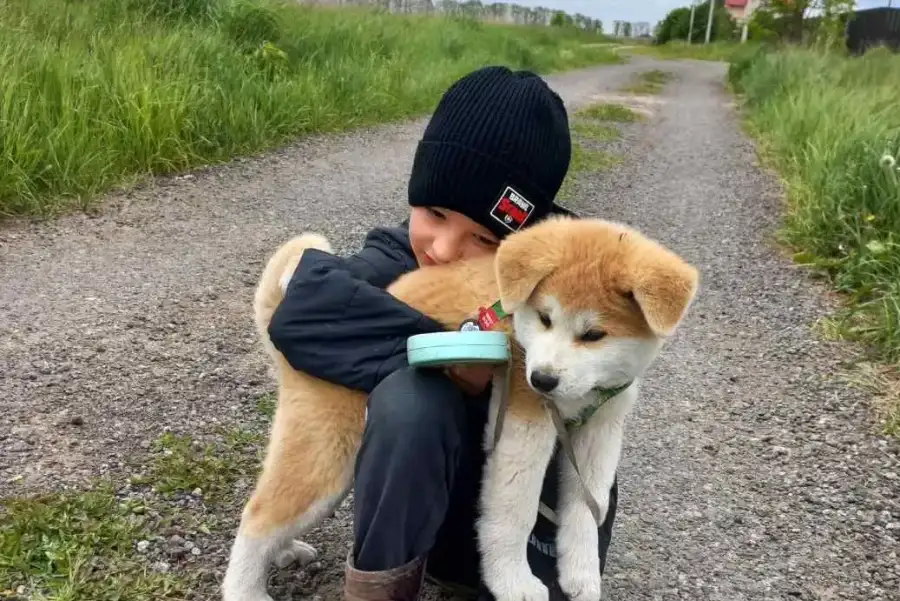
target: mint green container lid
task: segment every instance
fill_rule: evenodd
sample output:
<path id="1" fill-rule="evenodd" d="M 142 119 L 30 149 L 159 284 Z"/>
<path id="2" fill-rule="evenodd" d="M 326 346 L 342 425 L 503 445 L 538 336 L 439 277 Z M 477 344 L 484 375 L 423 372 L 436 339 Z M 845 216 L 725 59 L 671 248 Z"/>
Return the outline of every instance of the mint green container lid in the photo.
<path id="1" fill-rule="evenodd" d="M 461 331 L 459 332 L 441 332 L 411 336 L 407 341 L 408 363 L 412 366 L 422 367 L 467 364 L 490 364 L 505 363 L 509 358 L 509 348 L 507 336 L 504 332 L 481 331 Z"/>

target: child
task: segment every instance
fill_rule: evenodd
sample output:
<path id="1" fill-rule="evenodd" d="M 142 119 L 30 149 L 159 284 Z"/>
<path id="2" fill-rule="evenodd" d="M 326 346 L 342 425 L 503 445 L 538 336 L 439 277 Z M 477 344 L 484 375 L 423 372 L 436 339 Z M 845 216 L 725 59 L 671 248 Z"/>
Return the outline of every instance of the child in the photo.
<path id="1" fill-rule="evenodd" d="M 409 183 L 410 218 L 398 227 L 375 228 L 368 234 L 361 252 L 347 259 L 306 250 L 268 329 L 273 343 L 295 369 L 369 394 L 367 421 L 355 468 L 354 501 L 354 546 L 346 568 L 345 601 L 410 601 L 417 600 L 426 569 L 430 578 L 478 596 L 479 601 L 494 599 L 481 583 L 475 529 L 482 465 L 486 459 L 481 444 L 489 407 L 491 370 L 483 367 L 454 368 L 444 371 L 411 369 L 406 362 L 406 339 L 413 335 L 444 330 L 443 326 L 390 296 L 384 289 L 401 274 L 422 266 L 493 253 L 504 236 L 554 213 L 570 213 L 552 203 L 568 170 L 572 145 L 563 101 L 536 74 L 490 66 L 468 74 L 449 88 L 437 107 L 418 146 Z M 551 599 L 565 599 L 555 583 L 555 526 L 539 515 L 527 550 L 532 571 L 551 588 Z M 530 214 L 507 211 L 505 220 L 498 202 L 509 185 L 531 205 Z M 566 457 L 558 452 L 547 471 L 541 499 L 555 510 L 558 462 Z M 603 570 L 616 508 L 617 489 L 614 484 L 598 550 Z"/>

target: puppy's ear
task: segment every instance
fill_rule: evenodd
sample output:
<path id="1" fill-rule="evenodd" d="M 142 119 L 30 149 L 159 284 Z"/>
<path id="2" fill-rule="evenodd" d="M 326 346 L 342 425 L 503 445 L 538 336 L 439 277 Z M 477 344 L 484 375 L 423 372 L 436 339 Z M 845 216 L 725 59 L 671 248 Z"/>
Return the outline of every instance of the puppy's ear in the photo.
<path id="1" fill-rule="evenodd" d="M 558 219 L 549 219 L 543 222 L 521 231 L 510 235 L 503 240 L 497 251 L 495 259 L 495 272 L 500 292 L 500 300 L 505 311 L 509 313 L 515 312 L 526 302 L 540 282 L 559 267 L 563 251 L 563 243 L 562 228 L 566 225 Z"/>
<path id="2" fill-rule="evenodd" d="M 697 269 L 667 249 L 654 245 L 640 250 L 640 254 L 633 263 L 629 277 L 631 281 L 630 291 L 641 310 L 647 323 L 655 334 L 663 337 L 671 335 L 682 320 L 695 297 L 699 283 L 699 273 Z"/>

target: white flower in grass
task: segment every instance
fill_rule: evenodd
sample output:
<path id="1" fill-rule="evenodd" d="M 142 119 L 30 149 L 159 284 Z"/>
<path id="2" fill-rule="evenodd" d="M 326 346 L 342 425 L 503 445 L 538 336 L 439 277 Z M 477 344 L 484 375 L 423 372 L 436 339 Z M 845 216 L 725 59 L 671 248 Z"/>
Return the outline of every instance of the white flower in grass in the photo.
<path id="1" fill-rule="evenodd" d="M 890 169 L 894 168 L 897 162 L 894 156 L 893 157 L 890 153 L 886 153 L 881 157 L 880 164 L 883 168 Z"/>

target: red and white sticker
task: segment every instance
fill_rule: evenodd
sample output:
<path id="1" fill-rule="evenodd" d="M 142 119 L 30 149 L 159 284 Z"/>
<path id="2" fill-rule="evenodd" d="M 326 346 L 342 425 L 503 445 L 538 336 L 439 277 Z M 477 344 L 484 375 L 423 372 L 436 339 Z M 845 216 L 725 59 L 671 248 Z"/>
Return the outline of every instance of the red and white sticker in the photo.
<path id="1" fill-rule="evenodd" d="M 534 210 L 534 205 L 523 196 L 511 187 L 507 186 L 490 213 L 492 217 L 514 232 L 519 231 L 530 217 Z"/>

